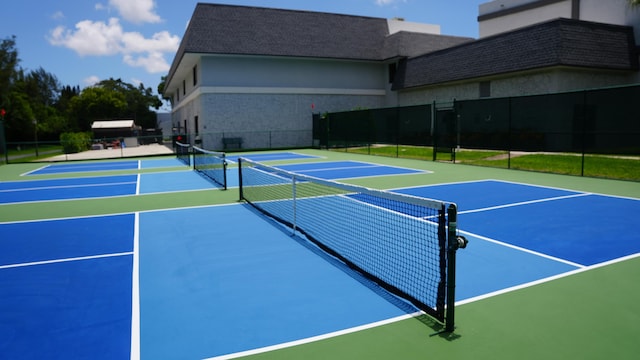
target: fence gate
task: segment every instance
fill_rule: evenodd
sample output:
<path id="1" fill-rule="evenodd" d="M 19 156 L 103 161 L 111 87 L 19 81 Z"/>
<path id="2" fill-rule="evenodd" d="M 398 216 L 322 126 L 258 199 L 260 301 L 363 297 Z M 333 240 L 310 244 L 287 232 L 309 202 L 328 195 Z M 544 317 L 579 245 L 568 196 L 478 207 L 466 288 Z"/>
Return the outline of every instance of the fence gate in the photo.
<path id="1" fill-rule="evenodd" d="M 434 102 L 432 108 L 433 114 L 432 118 L 433 144 L 433 161 L 438 160 L 438 154 L 446 154 L 449 161 L 455 162 L 455 150 L 458 144 L 459 128 L 459 123 L 457 114 L 455 110 L 455 100 L 450 103 L 438 103 Z"/>

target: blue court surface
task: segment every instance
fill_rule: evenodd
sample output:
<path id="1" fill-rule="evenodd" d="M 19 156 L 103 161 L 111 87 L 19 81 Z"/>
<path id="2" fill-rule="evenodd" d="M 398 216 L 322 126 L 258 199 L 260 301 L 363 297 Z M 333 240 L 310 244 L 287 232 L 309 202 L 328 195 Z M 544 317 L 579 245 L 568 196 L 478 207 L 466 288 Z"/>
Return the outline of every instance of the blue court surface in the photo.
<path id="1" fill-rule="evenodd" d="M 176 167 L 185 166 L 185 164 L 174 158 L 171 159 L 160 159 L 138 160 L 105 161 L 99 162 L 86 162 L 54 164 L 47 165 L 30 172 L 25 175 L 42 175 L 87 172 L 115 171 L 170 167 Z"/>
<path id="2" fill-rule="evenodd" d="M 230 155 L 226 156 L 226 161 L 233 163 L 237 163 L 240 157 L 246 158 L 255 161 L 260 162 L 282 160 L 310 159 L 319 158 L 316 156 L 303 154 L 292 152 L 278 152 L 274 153 L 258 153 L 252 154 Z"/>
<path id="3" fill-rule="evenodd" d="M 317 337 L 410 316 L 418 311 L 410 304 L 391 295 L 315 247 L 302 236 L 260 214 L 246 203 L 77 218 L 0 223 L 0 353 L 2 358 L 89 358 L 93 359 L 164 358 L 197 359 L 214 358 Z M 640 212 L 640 200 L 495 180 L 484 180 L 395 189 L 391 191 L 458 204 L 458 231 L 471 241 L 467 248 L 458 252 L 456 301 L 463 303 L 640 253 L 640 233 L 628 230 Z M 204 190 L 220 190 L 219 186 L 174 159 L 151 160 L 52 165 L 29 174 L 36 175 L 167 167 L 170 171 L 123 175 L 0 182 L 0 204 Z M 324 179 L 341 179 L 374 176 L 423 174 L 427 171 L 354 161 L 318 161 L 276 166 L 281 169 Z M 330 228 L 331 196 L 298 200 L 298 221 L 323 231 Z M 341 203 L 354 202 L 339 218 L 354 218 L 367 213 L 362 207 L 383 207 L 366 196 L 340 196 Z M 394 226 L 390 224 L 363 217 L 352 230 L 374 235 Z M 227 175 L 229 188 L 238 186 L 238 167 L 229 167 Z M 273 153 L 257 160 L 296 159 L 296 153 Z M 386 209 L 393 219 L 407 216 L 391 203 Z M 357 238 L 354 234 L 337 234 L 335 238 Z M 375 254 L 379 249 L 364 249 L 365 253 Z M 281 206 L 275 201 L 264 206 Z"/>
<path id="4" fill-rule="evenodd" d="M 66 358 L 111 359 L 124 359 L 130 357 L 132 318 L 132 281 L 134 222 L 134 214 L 124 215 L 76 219 L 0 224 L 0 310 L 0 353 L 5 359 Z"/>
<path id="5" fill-rule="evenodd" d="M 132 195 L 136 194 L 138 183 L 138 175 L 116 175 L 114 176 L 72 178 L 41 180 L 15 181 L 7 182 L 0 182 L 0 204 L 4 204 L 24 202 L 63 200 L 108 197 Z"/>
<path id="6" fill-rule="evenodd" d="M 318 162 L 297 164 L 285 165 L 278 165 L 277 167 L 284 170 L 296 173 L 329 180 L 336 179 L 357 178 L 374 176 L 399 175 L 425 173 L 425 171 L 363 162 L 351 161 L 333 161 L 331 162 Z"/>
<path id="7" fill-rule="evenodd" d="M 134 358 L 139 353 L 142 359 L 167 358 L 211 358 L 301 340 L 414 314 L 415 308 L 385 292 L 326 255 L 300 237 L 243 204 L 224 205 L 94 217 L 11 223 L 0 223 L 0 319 L 0 353 L 9 358 L 34 358 L 46 352 L 48 358 L 68 358 L 69 354 L 92 359 Z M 456 299 L 459 303 L 630 255 L 640 253 L 640 234 L 620 229 L 620 224 L 634 224 L 633 214 L 640 213 L 639 200 L 490 180 L 394 190 L 435 199 L 457 192 L 453 200 L 462 204 L 459 219 L 460 231 L 471 241 L 468 248 L 458 252 Z M 387 225 L 368 223 L 368 228 Z M 356 199 L 360 207 L 365 199 Z"/>
<path id="8" fill-rule="evenodd" d="M 481 235 L 494 240 L 542 254 L 581 266 L 593 265 L 640 252 L 640 234 L 633 231 L 626 231 L 618 226 L 637 223 L 636 215 L 640 213 L 640 200 L 615 197 L 507 182 L 488 180 L 483 181 L 422 187 L 394 190 L 396 192 L 436 199 L 447 199 L 460 205 L 459 216 L 464 231 Z M 623 230 L 624 236 L 613 235 Z"/>
<path id="9" fill-rule="evenodd" d="M 100 198 L 155 193 L 220 189 L 219 185 L 185 166 L 185 170 L 155 172 L 126 175 L 100 176 L 4 182 L 0 182 L 0 204 L 5 204 L 25 202 Z M 425 171 L 412 169 L 352 161 L 341 161 L 339 162 L 320 162 L 286 165 L 278 165 L 279 168 L 298 173 L 331 180 L 375 176 L 415 174 Z M 227 187 L 232 188 L 239 185 L 237 168 L 231 166 L 227 171 Z M 142 162 L 146 167 L 175 165 L 173 158 L 168 161 L 159 160 Z M 99 171 L 91 166 L 86 166 L 93 171 Z M 73 168 L 78 170 L 78 165 Z"/>
<path id="10" fill-rule="evenodd" d="M 41 168 L 31 172 L 27 175 L 41 175 L 50 174 L 73 173 L 82 172 L 105 171 L 135 170 L 140 168 L 140 161 L 133 160 L 131 161 L 114 161 L 79 163 L 73 163 L 55 164 L 47 165 Z"/>

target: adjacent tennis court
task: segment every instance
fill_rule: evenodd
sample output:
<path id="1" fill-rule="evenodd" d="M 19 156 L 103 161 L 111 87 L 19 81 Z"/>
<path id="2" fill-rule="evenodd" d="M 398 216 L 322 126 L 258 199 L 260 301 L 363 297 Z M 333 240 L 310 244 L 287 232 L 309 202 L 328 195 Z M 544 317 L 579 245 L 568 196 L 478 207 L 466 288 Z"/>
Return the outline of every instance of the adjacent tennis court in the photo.
<path id="1" fill-rule="evenodd" d="M 161 172 L 108 176 L 70 177 L 56 179 L 0 182 L 0 204 L 27 202 L 98 198 L 168 192 L 207 190 L 220 185 L 188 169 Z M 419 170 L 357 162 L 320 162 L 318 163 L 284 165 L 283 168 L 327 179 L 356 178 L 374 176 L 408 174 L 413 174 L 425 172 Z M 143 161 L 130 161 L 126 162 L 66 165 L 51 165 L 40 170 L 47 170 L 49 174 L 60 174 L 72 170 L 92 174 L 116 168 L 127 170 L 135 164 L 137 170 Z M 145 161 L 146 168 L 166 166 L 185 166 L 172 159 L 168 161 Z M 238 171 L 230 167 L 227 171 L 228 187 L 238 187 Z M 29 176 L 36 173 L 30 171 Z"/>
<path id="2" fill-rule="evenodd" d="M 557 176 L 497 171 L 491 179 L 471 168 L 446 164 L 359 156 L 356 161 L 328 152 L 307 150 L 306 163 L 295 157 L 276 165 L 280 170 L 332 180 L 343 179 L 368 186 L 391 189 L 395 193 L 459 204 L 458 229 L 471 243 L 458 251 L 456 289 L 457 327 L 453 335 L 431 336 L 439 327 L 421 315 L 413 304 L 395 296 L 320 249 L 301 232 L 282 225 L 243 202 L 227 201 L 229 192 L 238 193 L 238 168 L 229 167 L 230 185 L 226 191 L 191 170 L 173 170 L 144 173 L 107 176 L 86 176 L 101 166 L 88 166 L 77 178 L 0 181 L 0 215 L 24 210 L 24 220 L 0 222 L 0 352 L 10 358 L 171 359 L 231 358 L 252 355 L 257 358 L 387 358 L 391 353 L 401 358 L 423 358 L 427 348 L 435 355 L 456 358 L 502 358 L 490 349 L 503 349 L 506 358 L 527 349 L 533 359 L 552 350 L 567 355 L 567 351 L 538 342 L 558 333 L 549 327 L 559 326 L 566 347 L 581 358 L 616 353 L 618 358 L 630 358 L 640 350 L 635 338 L 640 313 L 623 305 L 640 300 L 640 290 L 623 285 L 635 283 L 633 270 L 612 271 L 625 264 L 636 264 L 640 256 L 640 233 L 621 230 L 621 224 L 633 224 L 640 213 L 640 200 L 630 193 L 640 189 L 640 184 L 571 178 L 564 182 Z M 363 234 L 392 234 L 401 218 L 416 217 L 427 227 L 433 226 L 432 216 L 360 195 L 310 192 L 310 185 L 301 181 L 297 193 L 278 192 L 275 198 L 261 199 L 261 186 L 281 191 L 283 182 L 270 181 L 250 189 L 266 207 L 290 206 L 296 198 L 296 221 L 311 234 L 328 233 L 331 240 L 345 244 Z M 494 311 L 491 304 L 505 301 L 522 292 L 542 292 L 525 305 L 517 299 L 502 308 L 515 325 L 528 318 L 514 310 L 522 307 L 540 313 L 540 320 L 561 310 L 542 308 L 553 298 L 568 299 L 600 310 L 606 300 L 606 314 L 594 313 L 590 319 L 559 319 L 553 324 L 536 324 L 510 329 L 496 328 L 503 315 Z M 584 324 L 618 314 L 617 326 L 626 332 L 589 337 L 589 352 L 576 348 L 585 341 Z M 102 206 L 118 199 L 122 211 L 82 217 L 65 217 L 65 209 L 76 206 Z M 175 208 L 167 194 L 193 192 L 211 198 L 211 205 Z M 604 270 L 608 268 L 624 296 L 594 296 Z M 379 248 L 355 250 L 357 254 L 397 253 L 400 258 L 414 257 L 392 240 Z M 121 199 L 141 196 L 156 209 L 132 212 Z M 491 331 L 501 336 L 482 348 L 469 346 L 491 337 Z M 631 192 L 625 196 L 595 191 L 614 187 Z M 30 208 L 49 215 L 42 220 L 29 219 Z M 569 294 L 544 288 L 562 283 L 562 289 L 577 288 Z M 100 197 L 83 194 L 94 187 L 102 190 Z M 400 267 L 382 272 L 404 274 L 407 270 Z M 122 193 L 106 193 L 109 187 L 118 187 Z M 575 335 L 566 331 L 575 322 Z M 66 191 L 83 196 L 76 198 L 65 195 Z M 596 275 L 592 283 L 579 280 Z M 575 306 L 563 310 L 569 315 Z"/>

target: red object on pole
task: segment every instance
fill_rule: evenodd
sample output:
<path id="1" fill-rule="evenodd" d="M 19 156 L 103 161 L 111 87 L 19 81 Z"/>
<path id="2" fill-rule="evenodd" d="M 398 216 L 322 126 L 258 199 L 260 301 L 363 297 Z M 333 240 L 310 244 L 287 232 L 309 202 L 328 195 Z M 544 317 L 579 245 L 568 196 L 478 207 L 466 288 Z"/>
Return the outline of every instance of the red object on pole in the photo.
<path id="1" fill-rule="evenodd" d="M 3 117 L 6 115 L 6 112 L 4 108 L 2 109 L 0 109 L 0 116 Z"/>

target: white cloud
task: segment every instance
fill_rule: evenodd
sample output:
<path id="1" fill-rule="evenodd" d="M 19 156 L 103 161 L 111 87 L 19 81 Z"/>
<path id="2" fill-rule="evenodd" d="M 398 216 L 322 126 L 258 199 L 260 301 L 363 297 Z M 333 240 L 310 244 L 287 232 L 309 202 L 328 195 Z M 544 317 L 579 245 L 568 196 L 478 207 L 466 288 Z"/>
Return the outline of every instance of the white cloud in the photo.
<path id="1" fill-rule="evenodd" d="M 375 1 L 377 5 L 382 6 L 390 5 L 396 3 L 406 2 L 406 0 L 377 0 Z"/>
<path id="2" fill-rule="evenodd" d="M 86 77 L 88 78 L 83 79 L 83 83 L 87 86 L 92 86 L 96 84 L 100 81 L 100 78 L 94 75 L 95 76 Z"/>
<path id="3" fill-rule="evenodd" d="M 61 11 L 56 11 L 55 13 L 51 15 L 51 18 L 54 20 L 61 20 L 65 18 L 65 16 L 63 12 Z"/>
<path id="4" fill-rule="evenodd" d="M 169 65 L 164 58 L 164 53 L 176 53 L 180 40 L 178 36 L 172 35 L 166 31 L 158 32 L 147 38 L 139 32 L 125 32 L 118 19 L 112 17 L 108 22 L 85 20 L 76 24 L 75 29 L 71 30 L 63 26 L 57 27 L 50 32 L 49 41 L 52 45 L 65 47 L 70 49 L 82 56 L 103 56 L 122 55 L 124 62 L 131 66 L 142 67 L 152 74 L 169 70 Z"/>
<path id="5" fill-rule="evenodd" d="M 92 55 L 96 56 L 105 55 L 114 55 L 122 51 L 121 39 L 123 35 L 123 31 L 117 18 L 111 18 L 108 23 L 100 22 L 102 21 L 94 22 L 90 20 L 85 20 L 76 24 L 75 31 L 70 30 L 63 26 L 58 26 L 50 32 L 49 42 L 53 45 L 66 47 L 72 49 L 81 56 Z"/>
<path id="6" fill-rule="evenodd" d="M 155 0 L 109 0 L 109 5 L 115 8 L 124 19 L 135 24 L 148 23 L 157 23 L 162 21 L 161 17 L 155 12 L 156 5 Z"/>
<path id="7" fill-rule="evenodd" d="M 135 78 L 131 78 L 131 84 L 137 87 L 141 84 L 143 83 L 143 81 L 139 79 Z"/>
<path id="8" fill-rule="evenodd" d="M 128 54 L 124 56 L 123 61 L 127 64 L 133 67 L 140 67 L 145 68 L 147 72 L 152 73 L 158 73 L 167 72 L 170 68 L 170 66 L 165 59 L 161 52 L 150 52 L 143 55 L 134 56 Z"/>

